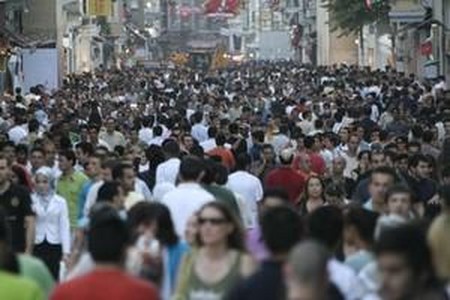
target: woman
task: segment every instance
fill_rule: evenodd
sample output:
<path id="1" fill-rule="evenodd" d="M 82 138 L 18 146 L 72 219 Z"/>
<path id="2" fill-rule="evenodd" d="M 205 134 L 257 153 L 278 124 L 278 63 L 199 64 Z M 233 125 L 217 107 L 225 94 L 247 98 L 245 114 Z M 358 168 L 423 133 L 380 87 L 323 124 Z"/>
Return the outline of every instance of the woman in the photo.
<path id="1" fill-rule="evenodd" d="M 11 177 L 11 179 L 12 183 L 16 185 L 20 185 L 24 187 L 29 191 L 33 190 L 32 189 L 32 182 L 31 177 L 21 165 L 16 164 L 11 167 L 12 172 Z"/>
<path id="2" fill-rule="evenodd" d="M 351 172 L 352 178 L 357 183 L 363 179 L 367 176 L 368 176 L 368 172 L 370 171 L 371 165 L 371 152 L 366 150 L 367 151 L 361 151 L 358 155 L 358 167 Z"/>
<path id="3" fill-rule="evenodd" d="M 168 208 L 162 204 L 158 203 L 141 202 L 133 206 L 128 214 L 128 219 L 131 230 L 135 237 L 135 246 L 130 252 L 130 258 L 128 262 L 128 266 L 132 272 L 160 284 L 161 296 L 161 300 L 169 299 L 174 289 L 177 276 L 183 255 L 187 252 L 188 246 L 178 238 L 175 232 L 173 222 Z"/>
<path id="4" fill-rule="evenodd" d="M 207 294 L 209 299 L 223 299 L 229 290 L 241 279 L 250 275 L 254 268 L 253 260 L 244 251 L 243 233 L 239 222 L 234 215 L 226 205 L 220 202 L 216 201 L 207 204 L 200 209 L 198 216 L 199 232 L 197 236 L 197 241 L 198 249 L 194 252 L 190 253 L 184 260 L 181 270 L 176 293 L 174 299 L 184 299 L 188 300 L 201 299 Z"/>
<path id="5" fill-rule="evenodd" d="M 322 206 L 326 203 L 325 194 L 325 187 L 323 182 L 319 176 L 313 175 L 307 179 L 304 193 L 301 198 L 300 205 L 300 214 L 304 215 L 308 214 Z"/>
<path id="6" fill-rule="evenodd" d="M 53 171 L 48 167 L 42 167 L 37 170 L 34 178 L 35 182 L 35 190 L 31 196 L 33 210 L 36 215 L 36 233 L 34 251 L 34 255 L 42 260 L 48 267 L 54 278 L 58 280 L 59 272 L 59 268 L 61 260 L 66 261 L 69 256 L 70 250 L 70 229 L 67 203 L 65 199 L 60 196 L 55 194 L 55 181 L 53 177 Z"/>

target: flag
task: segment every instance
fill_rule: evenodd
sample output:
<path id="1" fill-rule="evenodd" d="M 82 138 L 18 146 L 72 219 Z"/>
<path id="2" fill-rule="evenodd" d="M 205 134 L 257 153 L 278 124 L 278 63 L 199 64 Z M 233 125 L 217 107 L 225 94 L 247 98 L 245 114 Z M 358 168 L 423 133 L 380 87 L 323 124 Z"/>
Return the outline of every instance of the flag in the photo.
<path id="1" fill-rule="evenodd" d="M 112 4 L 111 0 L 89 0 L 88 11 L 88 15 L 91 16 L 110 16 L 112 12 Z"/>

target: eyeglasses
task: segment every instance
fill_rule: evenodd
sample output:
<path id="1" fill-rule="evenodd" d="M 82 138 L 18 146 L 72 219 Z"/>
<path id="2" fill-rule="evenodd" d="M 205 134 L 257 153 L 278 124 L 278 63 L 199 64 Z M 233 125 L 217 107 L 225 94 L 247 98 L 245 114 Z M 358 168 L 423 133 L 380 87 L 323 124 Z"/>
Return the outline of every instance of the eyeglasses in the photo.
<path id="1" fill-rule="evenodd" d="M 212 225 L 219 225 L 223 224 L 227 222 L 227 220 L 223 218 L 199 218 L 198 221 L 199 224 L 202 225 L 208 223 L 210 223 Z"/>

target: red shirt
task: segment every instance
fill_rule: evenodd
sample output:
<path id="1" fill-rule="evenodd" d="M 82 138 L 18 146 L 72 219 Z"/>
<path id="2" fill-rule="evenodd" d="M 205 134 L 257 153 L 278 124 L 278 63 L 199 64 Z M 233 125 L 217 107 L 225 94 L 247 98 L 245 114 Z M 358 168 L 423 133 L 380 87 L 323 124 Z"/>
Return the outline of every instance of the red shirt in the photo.
<path id="1" fill-rule="evenodd" d="M 50 298 L 52 300 L 79 300 L 83 299 L 102 300 L 157 300 L 159 297 L 156 289 L 150 283 L 130 276 L 122 271 L 109 269 L 107 270 L 101 270 L 97 269 L 85 275 L 62 284 L 55 289 Z"/>
<path id="2" fill-rule="evenodd" d="M 296 171 L 289 167 L 279 167 L 274 169 L 267 174 L 265 178 L 265 188 L 281 188 L 285 190 L 289 195 L 289 199 L 293 204 L 297 203 L 300 195 L 304 191 L 305 185 L 305 178 L 300 174 Z"/>
<path id="3" fill-rule="evenodd" d="M 321 155 L 319 154 L 314 153 L 310 153 L 311 167 L 311 169 L 312 171 L 320 176 L 324 175 L 326 171 L 326 165 L 325 161 Z"/>

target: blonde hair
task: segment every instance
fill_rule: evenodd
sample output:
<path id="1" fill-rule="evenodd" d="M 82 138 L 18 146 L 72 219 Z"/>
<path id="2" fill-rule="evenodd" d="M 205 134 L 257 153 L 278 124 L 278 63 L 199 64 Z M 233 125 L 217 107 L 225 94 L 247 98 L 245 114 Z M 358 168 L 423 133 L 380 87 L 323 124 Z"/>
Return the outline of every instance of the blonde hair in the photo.
<path id="1" fill-rule="evenodd" d="M 434 266 L 437 276 L 441 279 L 446 280 L 450 280 L 450 233 L 449 235 L 450 227 L 450 215 L 446 214 L 443 214 L 434 220 L 428 232 L 428 243 L 430 247 L 432 254 Z"/>

